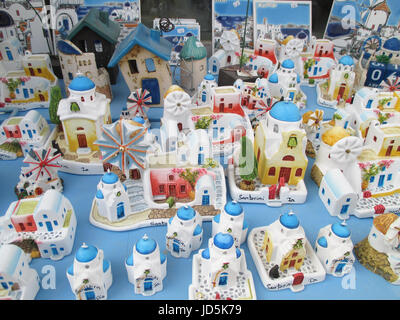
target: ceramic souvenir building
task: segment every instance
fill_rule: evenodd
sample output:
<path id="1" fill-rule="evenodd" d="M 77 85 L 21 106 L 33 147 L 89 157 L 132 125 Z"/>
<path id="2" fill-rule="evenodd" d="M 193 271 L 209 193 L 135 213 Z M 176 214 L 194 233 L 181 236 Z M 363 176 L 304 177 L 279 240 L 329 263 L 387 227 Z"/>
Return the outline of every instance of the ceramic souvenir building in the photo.
<path id="1" fill-rule="evenodd" d="M 192 252 L 200 248 L 203 238 L 202 218 L 199 213 L 189 206 L 183 206 L 177 210 L 176 215 L 170 218 L 167 225 L 166 244 L 166 249 L 175 257 L 179 257 L 188 258 Z"/>
<path id="2" fill-rule="evenodd" d="M 213 112 L 216 113 L 234 113 L 244 117 L 244 112 L 241 103 L 241 92 L 233 86 L 222 86 L 220 87 L 216 87 L 211 89 L 212 102 Z"/>
<path id="3" fill-rule="evenodd" d="M 39 196 L 51 189 L 61 192 L 63 191 L 63 182 L 58 175 L 58 168 L 61 166 L 57 164 L 61 156 L 62 155 L 52 148 L 45 149 L 43 148 L 36 148 L 31 150 L 23 161 L 29 165 L 21 168 L 21 173 L 19 177 L 19 181 L 15 189 L 15 191 L 19 199 L 30 196 Z"/>
<path id="4" fill-rule="evenodd" d="M 383 277 L 387 281 L 395 285 L 400 285 L 400 277 L 399 250 L 398 250 L 400 242 L 399 236 L 400 222 L 398 215 L 391 213 L 385 213 L 375 217 L 369 235 L 362 241 L 355 245 L 355 254 L 359 262 L 369 270 Z"/>
<path id="5" fill-rule="evenodd" d="M 231 234 L 220 232 L 213 236 L 209 241 L 208 247 L 199 251 L 193 258 L 192 279 L 192 283 L 189 288 L 189 300 L 198 299 L 207 300 L 216 299 L 216 295 L 222 299 L 256 299 L 252 274 L 247 268 L 244 251 L 235 246 L 235 242 Z"/>
<path id="6" fill-rule="evenodd" d="M 341 277 L 351 272 L 355 259 L 353 252 L 353 244 L 350 237 L 351 233 L 348 227 L 343 223 L 334 223 L 320 229 L 315 245 L 315 251 L 326 271 L 326 273 L 337 277 Z"/>
<path id="7" fill-rule="evenodd" d="M 32 259 L 20 248 L 13 244 L 5 244 L 0 246 L 0 254 L 2 258 L 0 262 L 0 283 L 1 293 L 0 300 L 34 300 L 37 293 L 40 290 L 39 277 L 36 271 L 28 265 Z"/>
<path id="8" fill-rule="evenodd" d="M 161 37 L 159 30 L 150 29 L 140 23 L 117 47 L 108 65 L 109 69 L 118 66 L 123 75 L 125 81 L 131 92 L 138 88 L 144 89 L 150 92 L 152 101 L 150 106 L 163 106 L 163 93 L 167 91 L 172 84 L 172 77 L 169 62 L 171 54 L 172 45 L 168 40 Z"/>
<path id="9" fill-rule="evenodd" d="M 77 300 L 107 300 L 107 292 L 112 284 L 112 276 L 111 265 L 109 261 L 105 259 L 103 250 L 99 249 L 94 246 L 83 243 L 77 251 L 72 265 L 67 270 L 66 274 L 72 290 Z"/>
<path id="10" fill-rule="evenodd" d="M 6 145 L 14 143 L 18 144 L 25 158 L 33 148 L 46 148 L 50 145 L 50 141 L 54 133 L 50 129 L 49 125 L 44 117 L 36 110 L 29 110 L 24 116 L 10 117 L 8 119 L 4 120 L 0 127 L 0 133 L 1 137 L 0 140 L 3 146 L 3 151 L 7 151 Z M 13 159 L 17 156 L 15 153 Z"/>
<path id="11" fill-rule="evenodd" d="M 58 54 L 65 87 L 69 87 L 70 82 L 80 73 L 91 79 L 96 84 L 96 91 L 105 95 L 108 99 L 112 100 L 112 93 L 109 75 L 105 68 L 98 68 L 96 64 L 95 54 L 92 52 L 84 52 L 71 42 L 67 40 L 60 40 L 57 44 Z"/>
<path id="12" fill-rule="evenodd" d="M 28 253 L 33 257 L 49 258 L 53 260 L 58 260 L 70 254 L 73 246 L 77 222 L 74 210 L 69 200 L 56 190 L 48 190 L 43 196 L 31 199 L 24 199 L 11 203 L 5 214 L 0 221 L 1 226 L 0 233 L 0 240 L 2 244 L 13 243 L 21 246 Z"/>
<path id="13" fill-rule="evenodd" d="M 300 224 L 298 217 L 291 211 L 282 215 L 275 221 L 268 226 L 252 229 L 248 237 L 248 244 L 250 252 L 255 263 L 261 279 L 265 287 L 271 290 L 279 290 L 289 288 L 294 292 L 303 290 L 305 285 L 325 280 L 325 271 L 307 239 L 303 228 Z M 312 269 L 307 268 L 312 265 Z"/>
<path id="14" fill-rule="evenodd" d="M 338 62 L 338 64 L 331 69 L 329 75 L 329 81 L 323 84 L 317 85 L 318 102 L 322 105 L 328 107 L 336 107 L 340 103 L 346 102 L 352 96 L 355 79 L 355 75 L 354 68 L 355 66 L 353 58 L 350 56 L 343 56 Z"/>
<path id="15" fill-rule="evenodd" d="M 158 292 L 163 290 L 163 281 L 167 274 L 167 257 L 161 252 L 157 242 L 145 235 L 134 245 L 132 254 L 125 260 L 125 265 L 128 275 L 129 282 L 134 285 L 134 290 L 135 294 L 141 294 L 145 296 L 150 296 Z"/>
<path id="16" fill-rule="evenodd" d="M 244 218 L 244 212 L 243 208 L 239 203 L 235 201 L 231 201 L 224 206 L 224 210 L 213 218 L 212 227 L 212 233 L 214 237 L 218 233 L 229 233 L 233 237 L 235 242 L 235 246 L 238 247 L 245 242 L 247 235 L 248 229 L 248 225 Z"/>
<path id="17" fill-rule="evenodd" d="M 101 134 L 101 129 L 104 124 L 111 122 L 110 107 L 110 100 L 103 94 L 96 92 L 96 87 L 94 82 L 80 73 L 70 84 L 68 88 L 70 93 L 69 97 L 60 101 L 57 113 L 61 121 L 65 138 L 65 142 L 70 152 L 77 153 L 89 153 L 100 150 L 94 143 Z"/>
<path id="18" fill-rule="evenodd" d="M 195 37 L 191 35 L 186 41 L 179 55 L 181 63 L 180 66 L 180 75 L 181 87 L 192 95 L 199 86 L 203 80 L 206 75 L 207 71 L 207 51 L 203 44 Z"/>
<path id="19" fill-rule="evenodd" d="M 305 107 L 305 96 L 302 92 L 300 87 L 301 79 L 300 75 L 295 71 L 295 64 L 292 59 L 287 59 L 282 62 L 276 72 L 272 73 L 268 79 L 268 83 L 271 96 L 277 100 L 286 99 L 297 104 L 301 107 Z"/>
<path id="20" fill-rule="evenodd" d="M 111 20 L 108 12 L 100 10 L 96 8 L 92 8 L 85 17 L 82 18 L 70 31 L 66 39 L 73 43 L 84 53 L 94 53 L 96 64 L 98 68 L 106 68 L 110 77 L 111 84 L 115 84 L 118 73 L 118 68 L 107 66 L 114 52 L 118 42 L 120 33 L 121 32 L 119 23 Z"/>
<path id="21" fill-rule="evenodd" d="M 223 31 L 220 38 L 220 42 L 222 49 L 217 50 L 208 60 L 209 73 L 217 77 L 221 68 L 224 67 L 237 64 L 239 63 L 238 55 L 237 54 L 240 50 L 240 37 L 236 30 L 232 29 Z"/>
<path id="22" fill-rule="evenodd" d="M 213 88 L 217 87 L 217 84 L 215 79 L 213 75 L 209 73 L 204 76 L 204 77 L 198 88 L 197 93 L 197 98 L 196 103 L 198 106 L 209 105 L 211 102 L 211 88 Z"/>

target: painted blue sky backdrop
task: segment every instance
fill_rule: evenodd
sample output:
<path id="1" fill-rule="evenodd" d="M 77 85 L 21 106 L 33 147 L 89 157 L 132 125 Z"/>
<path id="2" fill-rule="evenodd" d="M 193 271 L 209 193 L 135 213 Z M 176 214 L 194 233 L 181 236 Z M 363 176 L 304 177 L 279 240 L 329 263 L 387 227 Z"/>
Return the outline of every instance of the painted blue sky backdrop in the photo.
<path id="1" fill-rule="evenodd" d="M 346 12 L 342 13 L 342 8 L 346 5 L 353 5 L 356 9 L 356 18 L 358 22 L 360 22 L 361 4 L 366 4 L 370 2 L 366 0 L 348 0 L 344 1 L 340 0 L 336 0 L 332 7 L 332 15 L 341 18 L 345 16 Z M 386 0 L 387 4 L 391 10 L 391 14 L 388 21 L 388 25 L 397 25 L 400 19 L 400 0 Z"/>
<path id="2" fill-rule="evenodd" d="M 228 0 L 221 2 L 221 0 L 215 0 L 214 5 L 214 11 L 217 16 L 246 16 L 247 4 L 248 0 Z M 249 16 L 252 16 L 253 8 L 253 2 L 254 1 L 250 0 L 249 7 Z M 232 4 L 236 3 L 240 5 L 235 6 Z"/>
<path id="3" fill-rule="evenodd" d="M 266 7 L 262 7 L 262 3 L 256 3 L 257 7 L 255 8 L 256 14 L 257 24 L 262 24 L 264 19 L 267 18 L 269 24 L 280 25 L 284 25 L 289 23 L 299 25 L 311 25 L 311 20 L 310 5 L 302 3 L 299 3 L 297 7 L 292 8 L 290 3 L 276 2 L 272 1 L 270 3 L 276 4 L 275 8 L 270 6 Z"/>

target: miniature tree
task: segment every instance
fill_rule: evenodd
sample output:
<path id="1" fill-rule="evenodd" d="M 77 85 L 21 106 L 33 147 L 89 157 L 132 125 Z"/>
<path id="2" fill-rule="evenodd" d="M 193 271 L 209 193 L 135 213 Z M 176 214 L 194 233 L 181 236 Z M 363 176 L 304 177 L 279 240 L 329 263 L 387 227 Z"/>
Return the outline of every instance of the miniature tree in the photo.
<path id="1" fill-rule="evenodd" d="M 54 124 L 59 125 L 61 122 L 57 114 L 59 103 L 62 98 L 61 88 L 58 86 L 54 86 L 51 90 L 50 94 L 49 115 L 50 121 Z"/>
<path id="2" fill-rule="evenodd" d="M 208 129 L 211 123 L 212 119 L 211 117 L 207 116 L 199 119 L 195 124 L 195 129 Z"/>
<path id="3" fill-rule="evenodd" d="M 241 138 L 241 150 L 239 160 L 239 173 L 243 183 L 245 189 L 254 189 L 254 185 L 252 188 L 253 181 L 257 178 L 258 174 L 257 166 L 257 162 L 256 158 L 254 154 L 253 146 L 250 140 L 245 136 Z"/>

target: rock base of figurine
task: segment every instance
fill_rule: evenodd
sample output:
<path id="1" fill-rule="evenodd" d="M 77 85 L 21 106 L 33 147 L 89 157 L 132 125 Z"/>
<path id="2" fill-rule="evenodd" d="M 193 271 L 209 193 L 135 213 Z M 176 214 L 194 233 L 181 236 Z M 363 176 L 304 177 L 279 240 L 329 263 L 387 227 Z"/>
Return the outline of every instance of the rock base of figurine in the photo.
<path id="1" fill-rule="evenodd" d="M 265 250 L 263 250 L 263 243 L 265 235 L 265 227 L 253 228 L 248 237 L 247 242 L 250 253 L 255 264 L 261 280 L 264 286 L 268 289 L 274 291 L 290 288 L 293 292 L 303 291 L 305 285 L 311 284 L 323 281 L 325 280 L 326 272 L 311 246 L 309 242 L 307 241 L 305 246 L 307 254 L 302 265 L 299 270 L 292 268 L 287 269 L 284 271 L 277 270 L 278 274 L 273 279 L 270 275 L 270 270 L 277 265 L 268 262 L 265 255 Z"/>
<path id="2" fill-rule="evenodd" d="M 376 250 L 370 245 L 367 237 L 359 243 L 354 246 L 354 252 L 359 262 L 370 271 L 383 277 L 385 280 L 394 284 L 400 285 L 399 275 L 395 274 L 390 266 L 387 255 Z"/>

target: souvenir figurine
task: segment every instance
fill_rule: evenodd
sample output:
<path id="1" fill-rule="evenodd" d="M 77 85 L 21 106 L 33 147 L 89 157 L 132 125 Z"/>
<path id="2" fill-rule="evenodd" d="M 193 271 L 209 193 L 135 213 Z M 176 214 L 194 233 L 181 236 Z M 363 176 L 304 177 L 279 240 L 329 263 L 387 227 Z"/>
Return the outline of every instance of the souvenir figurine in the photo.
<path id="1" fill-rule="evenodd" d="M 125 260 L 125 265 L 128 275 L 129 282 L 134 285 L 135 290 L 135 294 L 141 294 L 144 296 L 150 296 L 158 292 L 163 290 L 163 281 L 167 274 L 167 257 L 161 252 L 157 242 L 145 235 L 134 245 L 132 254 Z"/>
<path id="2" fill-rule="evenodd" d="M 4 244 L 0 246 L 0 254 L 2 258 L 0 261 L 0 283 L 2 288 L 1 293 L 0 300 L 34 300 L 37 293 L 40 289 L 40 280 L 37 271 L 29 266 L 31 259 L 32 258 L 19 247 L 13 244 Z"/>
<path id="3" fill-rule="evenodd" d="M 70 254 L 73 246 L 77 222 L 74 209 L 68 199 L 59 192 L 55 190 L 49 190 L 41 196 L 30 199 L 24 199 L 11 203 L 1 220 L 0 237 L 0 244 L 5 244 L 12 243 L 18 245 L 33 258 L 41 257 L 54 260 L 58 260 Z"/>
<path id="4" fill-rule="evenodd" d="M 211 102 L 211 88 L 216 87 L 217 87 L 217 84 L 213 75 L 209 73 L 204 76 L 203 80 L 200 84 L 197 91 L 197 98 L 196 103 L 198 106 L 209 105 Z"/>
<path id="5" fill-rule="evenodd" d="M 170 218 L 167 225 L 166 244 L 166 249 L 175 257 L 180 257 L 187 258 L 190 256 L 191 252 L 197 250 L 201 245 L 203 238 L 202 218 L 191 206 L 183 206 L 177 210 L 176 215 Z"/>
<path id="6" fill-rule="evenodd" d="M 349 229 L 343 221 L 341 224 L 336 223 L 320 228 L 315 245 L 315 252 L 325 269 L 326 273 L 337 277 L 341 277 L 351 272 L 355 259 L 353 252 L 353 244 L 350 237 L 351 234 Z"/>
<path id="7" fill-rule="evenodd" d="M 232 235 L 219 232 L 210 239 L 208 247 L 199 251 L 193 258 L 192 283 L 189 287 L 189 300 L 215 300 L 219 299 L 226 300 L 246 299 L 251 300 L 256 300 L 256 294 L 252 274 L 247 268 L 245 254 L 243 250 L 236 247 Z"/>
<path id="8" fill-rule="evenodd" d="M 103 250 L 99 249 L 94 246 L 83 243 L 77 251 L 72 265 L 67 270 L 66 274 L 72 290 L 77 300 L 107 300 L 107 292 L 112 283 L 112 276 L 111 265 L 109 261 L 105 260 Z"/>
<path id="9" fill-rule="evenodd" d="M 359 262 L 369 270 L 381 276 L 390 283 L 396 285 L 400 285 L 399 268 L 399 249 L 400 239 L 399 235 L 400 225 L 400 220 L 397 214 L 391 213 L 385 213 L 375 217 L 369 235 L 363 240 L 355 245 L 354 252 Z"/>
<path id="10" fill-rule="evenodd" d="M 264 286 L 270 290 L 279 290 L 289 288 L 294 292 L 302 291 L 305 285 L 323 281 L 326 273 L 314 251 L 307 239 L 304 231 L 297 217 L 293 212 L 289 212 L 282 215 L 273 223 L 265 227 L 261 227 L 252 229 L 247 240 L 250 252 Z"/>

